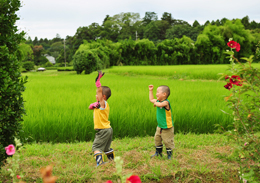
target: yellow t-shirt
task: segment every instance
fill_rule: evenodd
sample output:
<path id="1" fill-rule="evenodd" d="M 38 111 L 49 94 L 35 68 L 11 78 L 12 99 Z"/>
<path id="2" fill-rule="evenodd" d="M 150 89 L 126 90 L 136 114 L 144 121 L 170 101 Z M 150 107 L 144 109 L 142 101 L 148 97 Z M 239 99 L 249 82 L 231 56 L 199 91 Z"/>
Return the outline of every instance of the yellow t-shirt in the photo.
<path id="1" fill-rule="evenodd" d="M 109 111 L 110 109 L 108 104 L 105 100 L 105 108 L 98 108 L 100 109 L 95 108 L 94 111 L 94 129 L 104 129 L 111 128 L 110 123 L 109 119 L 108 121 L 109 115 Z"/>

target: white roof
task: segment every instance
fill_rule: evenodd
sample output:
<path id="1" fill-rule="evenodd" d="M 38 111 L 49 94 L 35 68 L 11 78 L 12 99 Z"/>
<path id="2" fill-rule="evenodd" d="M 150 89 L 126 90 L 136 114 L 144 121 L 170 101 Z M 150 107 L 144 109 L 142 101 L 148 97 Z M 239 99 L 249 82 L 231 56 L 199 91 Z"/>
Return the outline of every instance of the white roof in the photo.
<path id="1" fill-rule="evenodd" d="M 50 62 L 53 64 L 57 63 L 56 62 L 54 57 L 52 56 L 47 55 L 46 57 L 49 61 Z"/>

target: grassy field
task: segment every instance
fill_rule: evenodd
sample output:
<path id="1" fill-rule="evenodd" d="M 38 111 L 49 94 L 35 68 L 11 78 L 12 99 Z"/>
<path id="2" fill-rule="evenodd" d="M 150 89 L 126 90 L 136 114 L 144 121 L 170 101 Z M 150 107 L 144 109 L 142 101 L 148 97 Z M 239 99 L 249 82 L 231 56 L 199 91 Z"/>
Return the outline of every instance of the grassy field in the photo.
<path id="1" fill-rule="evenodd" d="M 234 142 L 229 140 L 226 136 L 214 133 L 214 124 L 220 124 L 225 127 L 232 122 L 231 118 L 220 110 L 230 112 L 223 98 L 231 93 L 223 87 L 226 83 L 222 81 L 215 81 L 213 75 L 225 72 L 226 66 L 210 66 L 195 67 L 187 66 L 163 66 L 114 67 L 106 71 L 101 83 L 110 87 L 112 91 L 112 96 L 108 101 L 110 105 L 110 119 L 114 132 L 114 139 L 111 146 L 115 151 L 115 155 L 123 160 L 123 175 L 132 174 L 138 175 L 144 183 L 195 182 L 205 182 L 218 183 L 227 182 L 236 183 L 240 181 L 238 176 L 239 166 L 236 162 L 236 158 L 232 153 L 236 148 Z M 93 125 L 93 111 L 88 110 L 89 103 L 95 102 L 96 88 L 94 82 L 97 72 L 87 75 L 78 75 L 74 72 L 59 72 L 52 70 L 44 72 L 32 72 L 23 74 L 29 77 L 24 94 L 26 114 L 24 118 L 23 134 L 25 142 L 24 148 L 19 151 L 21 158 L 19 162 L 22 181 L 41 183 L 42 181 L 39 169 L 48 165 L 53 165 L 53 175 L 58 177 L 57 182 L 75 182 L 103 183 L 109 180 L 119 182 L 119 176 L 116 172 L 116 163 L 112 161 L 96 168 L 96 164 L 93 158 L 92 146 L 94 134 Z M 149 158 L 155 152 L 153 135 L 156 127 L 156 110 L 149 100 L 148 87 L 152 83 L 156 88 L 161 85 L 168 85 L 171 90 L 170 101 L 173 108 L 175 133 L 175 147 L 172 160 L 167 160 L 165 146 L 163 150 L 163 158 Z M 7 183 L 12 182 L 7 169 L 13 165 L 7 163 L 0 169 L 0 182 Z M 180 75 L 171 75 L 177 67 L 176 72 Z M 158 71 L 164 68 L 164 72 Z"/>
<path id="2" fill-rule="evenodd" d="M 238 172 L 239 166 L 234 160 L 232 153 L 234 148 L 234 144 L 222 135 L 214 134 L 203 134 L 199 135 L 191 134 L 182 134 L 180 133 L 175 135 L 175 147 L 172 160 L 167 159 L 165 148 L 163 150 L 163 157 L 150 159 L 150 156 L 155 153 L 153 137 L 141 137 L 116 139 L 112 142 L 112 146 L 115 150 L 115 155 L 120 157 L 124 161 L 123 166 L 123 175 L 132 174 L 138 175 L 141 179 L 143 183 L 152 183 L 159 182 L 163 183 L 176 182 L 182 183 L 193 182 L 201 182 L 221 183 L 226 182 L 235 183 L 239 182 Z M 92 142 L 83 142 L 79 143 L 34 143 L 25 145 L 21 151 L 20 172 L 25 176 L 21 179 L 26 182 L 42 182 L 39 169 L 48 165 L 53 165 L 53 175 L 58 177 L 57 182 L 75 182 L 103 183 L 110 179 L 114 182 L 118 182 L 119 176 L 116 172 L 116 166 L 115 162 L 110 162 L 96 168 L 96 164 L 91 151 Z M 11 182 L 7 169 L 10 168 L 10 164 L 6 164 L 0 171 L 0 182 Z"/>
<path id="3" fill-rule="evenodd" d="M 154 135 L 156 124 L 156 110 L 150 102 L 148 92 L 148 85 L 152 83 L 155 87 L 154 95 L 155 97 L 156 88 L 161 85 L 168 85 L 172 91 L 169 99 L 172 105 L 175 125 L 175 133 L 186 133 L 190 132 L 197 133 L 214 133 L 214 124 L 220 124 L 226 127 L 233 120 L 227 115 L 220 110 L 229 111 L 223 98 L 231 93 L 223 87 L 226 83 L 212 80 L 176 80 L 165 77 L 143 76 L 125 76 L 112 74 L 110 69 L 102 79 L 101 83 L 110 87 L 112 91 L 112 95 L 108 102 L 110 105 L 110 118 L 111 124 L 114 130 L 114 136 L 118 138 L 139 136 Z M 95 102 L 96 88 L 94 83 L 97 72 L 87 75 L 78 75 L 74 72 L 67 72 L 47 71 L 42 73 L 25 73 L 29 78 L 24 95 L 25 103 L 25 107 L 27 114 L 24 118 L 24 136 L 28 141 L 47 142 L 65 142 L 88 141 L 94 138 L 93 121 L 93 111 L 88 110 L 89 104 Z"/>
<path id="4" fill-rule="evenodd" d="M 143 75 L 162 76 L 167 77 L 170 79 L 195 79 L 218 80 L 220 76 L 219 73 L 224 73 L 229 74 L 231 73 L 226 70 L 228 69 L 228 65 L 222 65 L 218 64 L 220 65 L 180 65 L 158 66 L 123 66 L 125 67 L 119 66 L 115 66 L 108 70 L 111 74 L 112 73 L 123 75 Z M 254 63 L 253 66 L 259 68 L 260 68 L 260 64 L 258 63 Z"/>

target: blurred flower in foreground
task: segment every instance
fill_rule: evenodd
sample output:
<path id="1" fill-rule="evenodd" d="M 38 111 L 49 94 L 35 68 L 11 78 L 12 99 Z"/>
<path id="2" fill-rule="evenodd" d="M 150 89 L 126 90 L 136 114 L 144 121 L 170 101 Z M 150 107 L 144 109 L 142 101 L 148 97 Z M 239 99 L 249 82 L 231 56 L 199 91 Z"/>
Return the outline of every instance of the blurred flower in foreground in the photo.
<path id="1" fill-rule="evenodd" d="M 139 177 L 140 176 L 134 175 L 130 176 L 127 180 L 127 183 L 141 183 L 141 181 Z"/>
<path id="2" fill-rule="evenodd" d="M 10 146 L 5 147 L 6 153 L 7 155 L 11 155 L 15 154 L 15 148 L 13 144 L 8 145 Z"/>
<path id="3" fill-rule="evenodd" d="M 224 85 L 225 88 L 229 90 L 232 88 L 232 84 L 230 83 L 226 83 L 228 84 Z"/>
<path id="4" fill-rule="evenodd" d="M 235 49 L 238 53 L 240 50 L 240 44 L 232 40 L 227 43 L 227 44 L 230 48 Z"/>
<path id="5" fill-rule="evenodd" d="M 242 81 L 240 77 L 235 75 L 232 75 L 230 79 L 230 83 L 238 86 L 242 86 Z"/>
<path id="6" fill-rule="evenodd" d="M 231 48 L 236 48 L 236 45 L 238 43 L 232 40 L 228 42 L 227 45 Z"/>
<path id="7" fill-rule="evenodd" d="M 141 178 L 140 180 L 139 176 L 135 175 L 134 175 L 130 176 L 130 177 L 126 179 L 126 183 L 141 183 Z M 107 181 L 105 182 L 107 183 L 114 183 L 110 180 L 109 180 Z"/>
<path id="8" fill-rule="evenodd" d="M 56 176 L 52 176 L 52 166 L 48 165 L 50 166 L 48 166 L 45 168 L 41 168 L 40 170 L 42 177 L 44 183 L 56 183 L 54 182 L 58 179 L 57 178 Z"/>

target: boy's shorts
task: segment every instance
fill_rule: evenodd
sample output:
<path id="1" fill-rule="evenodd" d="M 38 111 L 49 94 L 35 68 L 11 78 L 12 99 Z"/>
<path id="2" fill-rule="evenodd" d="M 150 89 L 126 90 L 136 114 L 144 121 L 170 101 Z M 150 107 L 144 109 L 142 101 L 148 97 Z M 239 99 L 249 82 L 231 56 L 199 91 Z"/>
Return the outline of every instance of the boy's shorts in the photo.
<path id="1" fill-rule="evenodd" d="M 95 138 L 92 146 L 92 150 L 93 152 L 96 151 L 106 152 L 110 150 L 110 146 L 112 141 L 113 131 L 112 127 L 107 129 L 100 129 L 96 131 L 99 131 L 95 134 Z"/>
<path id="2" fill-rule="evenodd" d="M 156 132 L 154 137 L 155 143 L 156 148 L 158 146 L 164 145 L 162 143 L 162 141 L 165 145 L 165 147 L 170 149 L 174 149 L 175 145 L 174 144 L 174 127 L 165 129 L 163 129 L 157 126 Z"/>

